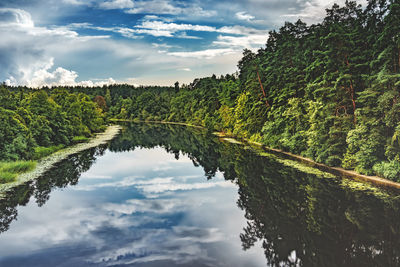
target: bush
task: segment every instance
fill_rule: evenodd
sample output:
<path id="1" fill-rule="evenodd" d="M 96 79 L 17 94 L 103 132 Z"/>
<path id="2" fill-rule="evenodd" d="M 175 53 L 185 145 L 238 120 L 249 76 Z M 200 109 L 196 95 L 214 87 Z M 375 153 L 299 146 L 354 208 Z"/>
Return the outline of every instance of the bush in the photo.
<path id="1" fill-rule="evenodd" d="M 0 171 L 2 172 L 17 173 L 22 173 L 27 172 L 35 168 L 36 166 L 36 162 L 32 161 L 17 161 L 15 162 L 0 162 Z"/>
<path id="2" fill-rule="evenodd" d="M 86 142 L 90 139 L 88 137 L 82 136 L 75 136 L 74 138 L 73 136 L 72 143 L 76 144 L 77 143 L 81 143 Z"/>
<path id="3" fill-rule="evenodd" d="M 39 159 L 49 155 L 65 147 L 63 146 L 65 145 L 59 145 L 57 146 L 44 147 L 38 146 L 40 147 L 35 147 L 34 152 L 33 158 L 35 159 Z"/>
<path id="4" fill-rule="evenodd" d="M 13 173 L 0 171 L 0 183 L 7 183 L 15 181 L 15 179 L 17 176 L 17 174 Z"/>
<path id="5" fill-rule="evenodd" d="M 0 162 L 0 183 L 6 183 L 14 181 L 18 174 L 24 173 L 33 170 L 36 166 L 36 162 L 32 161 L 17 161 L 15 162 Z"/>
<path id="6" fill-rule="evenodd" d="M 400 162 L 393 160 L 395 161 L 386 162 L 382 162 L 378 163 L 373 166 L 373 170 L 377 173 L 376 174 L 380 176 L 397 182 L 400 181 Z"/>

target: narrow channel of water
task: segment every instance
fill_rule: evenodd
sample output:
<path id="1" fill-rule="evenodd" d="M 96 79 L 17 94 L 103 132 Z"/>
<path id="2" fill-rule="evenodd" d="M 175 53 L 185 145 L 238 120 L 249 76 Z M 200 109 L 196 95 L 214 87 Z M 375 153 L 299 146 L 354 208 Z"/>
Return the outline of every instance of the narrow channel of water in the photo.
<path id="1" fill-rule="evenodd" d="M 13 190 L 6 200 L 0 200 L 0 266 L 255 266 L 398 266 L 400 262 L 400 198 L 397 193 L 374 189 L 364 184 L 341 179 L 323 177 L 284 165 L 273 158 L 259 156 L 255 151 L 242 145 L 223 142 L 201 130 L 180 126 L 152 124 L 132 124 L 125 127 L 121 134 L 108 144 L 76 154 L 59 163 L 39 179 Z"/>

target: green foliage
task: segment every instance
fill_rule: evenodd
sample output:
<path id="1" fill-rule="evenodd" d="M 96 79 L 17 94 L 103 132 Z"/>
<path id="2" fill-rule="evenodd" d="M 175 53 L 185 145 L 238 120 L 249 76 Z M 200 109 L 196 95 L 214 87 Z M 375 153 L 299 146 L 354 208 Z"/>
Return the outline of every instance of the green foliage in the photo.
<path id="1" fill-rule="evenodd" d="M 15 180 L 17 176 L 17 174 L 13 173 L 0 171 L 0 183 L 7 183 L 15 181 Z"/>
<path id="2" fill-rule="evenodd" d="M 86 142 L 90 139 L 84 136 L 76 136 L 72 138 L 72 143 L 79 143 Z"/>
<path id="3" fill-rule="evenodd" d="M 36 165 L 36 162 L 32 161 L 17 161 L 13 162 L 0 162 L 0 171 L 14 173 L 22 173 L 30 171 L 34 169 Z"/>
<path id="4" fill-rule="evenodd" d="M 373 169 L 378 175 L 397 182 L 400 182 L 400 162 L 395 160 L 388 162 L 382 162 L 378 163 L 373 166 Z"/>
<path id="5" fill-rule="evenodd" d="M 13 162 L 0 162 L 0 183 L 6 183 L 14 181 L 17 176 L 22 173 L 28 172 L 34 169 L 36 165 L 36 162 L 32 161 L 17 161 Z"/>
<path id="6" fill-rule="evenodd" d="M 43 147 L 39 146 L 40 147 L 35 147 L 34 152 L 33 159 L 39 159 L 49 155 L 55 152 L 64 148 L 64 145 L 60 144 L 61 145 L 47 147 Z"/>
<path id="7" fill-rule="evenodd" d="M 92 133 L 100 131 L 104 129 L 105 117 L 98 103 L 104 104 L 103 97 L 98 97 L 96 103 L 90 100 L 88 96 L 82 93 L 72 93 L 60 88 L 37 90 L 26 88 L 20 88 L 0 86 L 0 102 L 3 104 L 0 108 L 0 160 L 36 159 L 48 154 L 55 149 L 69 144 L 74 141 L 73 136 L 83 136 L 90 137 Z"/>

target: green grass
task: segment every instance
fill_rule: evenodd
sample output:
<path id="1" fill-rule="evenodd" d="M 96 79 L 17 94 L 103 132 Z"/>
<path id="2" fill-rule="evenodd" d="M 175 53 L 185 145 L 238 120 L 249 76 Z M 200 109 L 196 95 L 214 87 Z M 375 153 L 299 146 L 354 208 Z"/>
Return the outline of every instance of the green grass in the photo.
<path id="1" fill-rule="evenodd" d="M 88 137 L 82 136 L 75 136 L 74 138 L 73 136 L 72 142 L 75 143 L 79 143 L 86 142 L 90 139 Z"/>
<path id="2" fill-rule="evenodd" d="M 17 176 L 17 174 L 8 172 L 4 172 L 0 171 L 0 184 L 5 183 L 13 182 Z"/>
<path id="3" fill-rule="evenodd" d="M 38 146 L 40 147 L 35 147 L 34 156 L 33 154 L 33 159 L 37 160 L 38 159 L 42 158 L 51 154 L 55 152 L 64 148 L 64 145 L 59 145 L 57 146 L 44 147 Z"/>
<path id="4" fill-rule="evenodd" d="M 15 181 L 16 177 L 20 174 L 31 171 L 32 170 L 36 167 L 36 162 L 34 161 L 17 161 L 13 162 L 0 162 L 0 183 L 6 183 Z"/>

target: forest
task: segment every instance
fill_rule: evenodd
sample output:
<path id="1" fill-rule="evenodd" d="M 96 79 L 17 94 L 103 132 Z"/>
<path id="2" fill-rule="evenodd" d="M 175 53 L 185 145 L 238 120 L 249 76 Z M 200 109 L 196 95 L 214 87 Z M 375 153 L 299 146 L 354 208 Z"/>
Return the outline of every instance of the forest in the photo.
<path id="1" fill-rule="evenodd" d="M 100 107 L 86 95 L 82 93 L 71 93 L 63 89 L 55 89 L 46 93 L 46 90 L 37 90 L 26 88 L 5 88 L 3 85 L 0 90 L 0 182 L 9 182 L 14 180 L 17 174 L 32 169 L 35 165 L 33 161 L 26 160 L 36 160 L 52 153 L 68 145 L 87 140 L 94 132 L 98 132 L 105 129 L 105 121 L 104 114 Z"/>
<path id="2" fill-rule="evenodd" d="M 108 119 L 185 122 L 189 124 L 203 126 L 211 131 L 220 131 L 233 136 L 259 142 L 271 148 L 277 148 L 307 157 L 330 166 L 338 166 L 369 175 L 375 174 L 400 182 L 400 0 L 369 0 L 365 8 L 350 0 L 343 6 L 334 5 L 326 11 L 326 16 L 320 24 L 308 25 L 301 21 L 286 24 L 279 29 L 271 31 L 266 39 L 266 45 L 255 52 L 245 49 L 236 73 L 196 79 L 187 85 L 176 82 L 174 86 L 147 86 L 136 87 L 124 84 L 95 87 L 57 87 L 36 89 L 2 86 L 0 92 L 0 160 L 32 159 L 49 147 L 69 144 L 102 129 Z"/>

